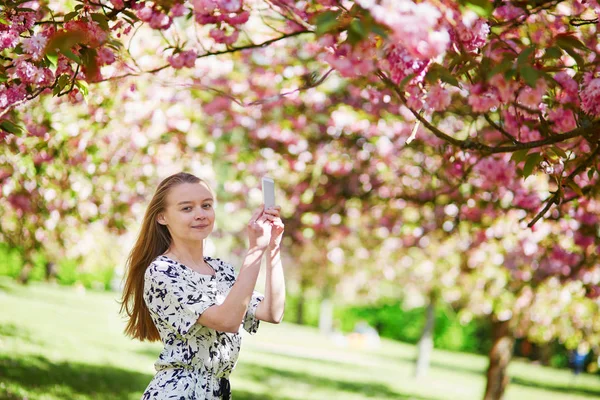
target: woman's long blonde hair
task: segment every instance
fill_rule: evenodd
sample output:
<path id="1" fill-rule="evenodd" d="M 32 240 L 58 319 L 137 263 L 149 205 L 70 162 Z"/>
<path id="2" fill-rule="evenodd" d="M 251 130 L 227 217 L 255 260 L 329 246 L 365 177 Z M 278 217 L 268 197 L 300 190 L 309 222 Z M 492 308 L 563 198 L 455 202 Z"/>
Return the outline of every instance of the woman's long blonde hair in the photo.
<path id="1" fill-rule="evenodd" d="M 170 247 L 172 239 L 167 227 L 158 223 L 157 217 L 166 207 L 166 198 L 171 188 L 184 183 L 207 183 L 192 174 L 181 172 L 165 178 L 158 186 L 147 208 L 137 240 L 127 260 L 126 274 L 120 312 L 125 312 L 128 319 L 125 331 L 126 335 L 139 340 L 158 341 L 160 337 L 158 331 L 153 322 L 143 297 L 145 271 L 155 258 L 163 253 Z"/>

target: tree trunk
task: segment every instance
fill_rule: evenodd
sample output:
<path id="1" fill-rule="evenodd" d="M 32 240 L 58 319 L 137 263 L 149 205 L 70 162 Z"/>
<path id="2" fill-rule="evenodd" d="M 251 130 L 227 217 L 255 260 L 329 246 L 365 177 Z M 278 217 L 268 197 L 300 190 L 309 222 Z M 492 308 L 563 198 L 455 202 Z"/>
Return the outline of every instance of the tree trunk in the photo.
<path id="1" fill-rule="evenodd" d="M 333 304 L 329 297 L 322 299 L 320 306 L 319 323 L 319 329 L 321 333 L 327 335 L 333 332 Z"/>
<path id="2" fill-rule="evenodd" d="M 33 265 L 32 263 L 27 261 L 22 268 L 17 279 L 17 282 L 24 285 L 28 283 L 30 278 L 30 275 L 33 269 Z"/>
<path id="3" fill-rule="evenodd" d="M 332 333 L 333 329 L 333 302 L 331 301 L 332 295 L 333 290 L 330 284 L 326 284 L 324 288 L 322 293 L 322 297 L 320 305 L 319 320 L 319 329 L 321 334 L 328 335 Z"/>
<path id="4" fill-rule="evenodd" d="M 510 331 L 510 320 L 506 321 L 494 321 L 492 324 L 492 337 L 493 335 L 492 346 L 489 355 L 489 366 L 487 372 L 487 381 L 484 400 L 502 400 L 504 395 L 505 390 L 509 381 L 509 377 L 507 373 L 507 369 L 513 353 L 514 339 Z"/>
<path id="5" fill-rule="evenodd" d="M 435 306 L 436 300 L 434 295 L 431 295 L 429 301 L 426 311 L 426 319 L 422 334 L 417 346 L 417 351 L 418 351 L 415 369 L 415 377 L 418 378 L 426 376 L 429 368 L 431 355 L 433 348 L 433 336 L 435 324 Z"/>
<path id="6" fill-rule="evenodd" d="M 298 301 L 296 307 L 296 323 L 300 325 L 304 325 L 304 317 L 305 299 L 305 295 L 303 290 L 302 290 L 299 295 Z"/>
<path id="7" fill-rule="evenodd" d="M 305 315 L 306 295 L 308 284 L 308 279 L 301 274 L 299 284 L 299 294 L 298 301 L 296 305 L 296 323 L 299 325 L 304 325 L 305 321 Z"/>

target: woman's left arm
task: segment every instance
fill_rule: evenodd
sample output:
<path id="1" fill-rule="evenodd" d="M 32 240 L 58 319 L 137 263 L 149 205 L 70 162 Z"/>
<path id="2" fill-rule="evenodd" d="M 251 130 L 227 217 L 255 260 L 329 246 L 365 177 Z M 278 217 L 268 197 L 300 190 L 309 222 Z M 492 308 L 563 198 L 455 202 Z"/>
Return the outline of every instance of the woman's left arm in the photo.
<path id="1" fill-rule="evenodd" d="M 279 207 L 275 207 L 270 209 L 265 210 L 266 217 L 272 221 L 271 239 L 269 246 L 266 252 L 266 278 L 264 298 L 257 307 L 256 312 L 256 317 L 260 320 L 267 322 L 276 324 L 280 323 L 283 317 L 285 305 L 285 284 L 283 268 L 281 256 L 281 240 L 284 230 L 284 226 L 279 216 Z"/>

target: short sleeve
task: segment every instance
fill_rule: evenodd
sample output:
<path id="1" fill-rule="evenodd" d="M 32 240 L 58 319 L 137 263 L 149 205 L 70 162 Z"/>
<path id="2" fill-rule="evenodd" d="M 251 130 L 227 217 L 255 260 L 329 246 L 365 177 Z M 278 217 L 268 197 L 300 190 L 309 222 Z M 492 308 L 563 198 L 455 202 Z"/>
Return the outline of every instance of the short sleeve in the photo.
<path id="1" fill-rule="evenodd" d="M 259 325 L 259 320 L 256 316 L 256 310 L 261 301 L 264 299 L 264 296 L 258 292 L 254 291 L 243 320 L 243 327 L 248 333 L 253 334 L 257 332 Z"/>
<path id="2" fill-rule="evenodd" d="M 156 315 L 162 322 L 182 336 L 186 336 L 204 311 L 215 304 L 207 292 L 202 292 L 192 287 L 179 275 L 165 274 L 158 273 L 156 274 L 146 274 L 145 281 L 145 297 L 146 303 L 150 311 Z"/>

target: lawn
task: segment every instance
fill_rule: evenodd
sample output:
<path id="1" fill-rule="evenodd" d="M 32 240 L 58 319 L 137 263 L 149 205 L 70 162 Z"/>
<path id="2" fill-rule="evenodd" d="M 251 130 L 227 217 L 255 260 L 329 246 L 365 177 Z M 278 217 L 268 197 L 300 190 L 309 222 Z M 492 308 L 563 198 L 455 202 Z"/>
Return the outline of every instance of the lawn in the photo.
<path id="1" fill-rule="evenodd" d="M 21 287 L 7 280 L 0 280 L 0 399 L 138 399 L 153 375 L 153 363 L 160 350 L 160 345 L 132 341 L 122 335 L 123 322 L 118 313 L 117 295 L 39 284 Z M 487 359 L 480 356 L 435 350 L 429 377 L 416 381 L 412 376 L 415 346 L 384 340 L 379 350 L 362 350 L 337 347 L 331 340 L 319 334 L 315 329 L 287 324 L 277 326 L 263 324 L 255 336 L 245 336 L 240 361 L 232 376 L 233 398 L 237 400 L 376 399 L 480 399 L 485 385 L 484 374 Z M 514 361 L 510 368 L 512 379 L 506 398 L 558 400 L 600 398 L 600 377 L 585 375 L 575 379 L 570 372 Z"/>

